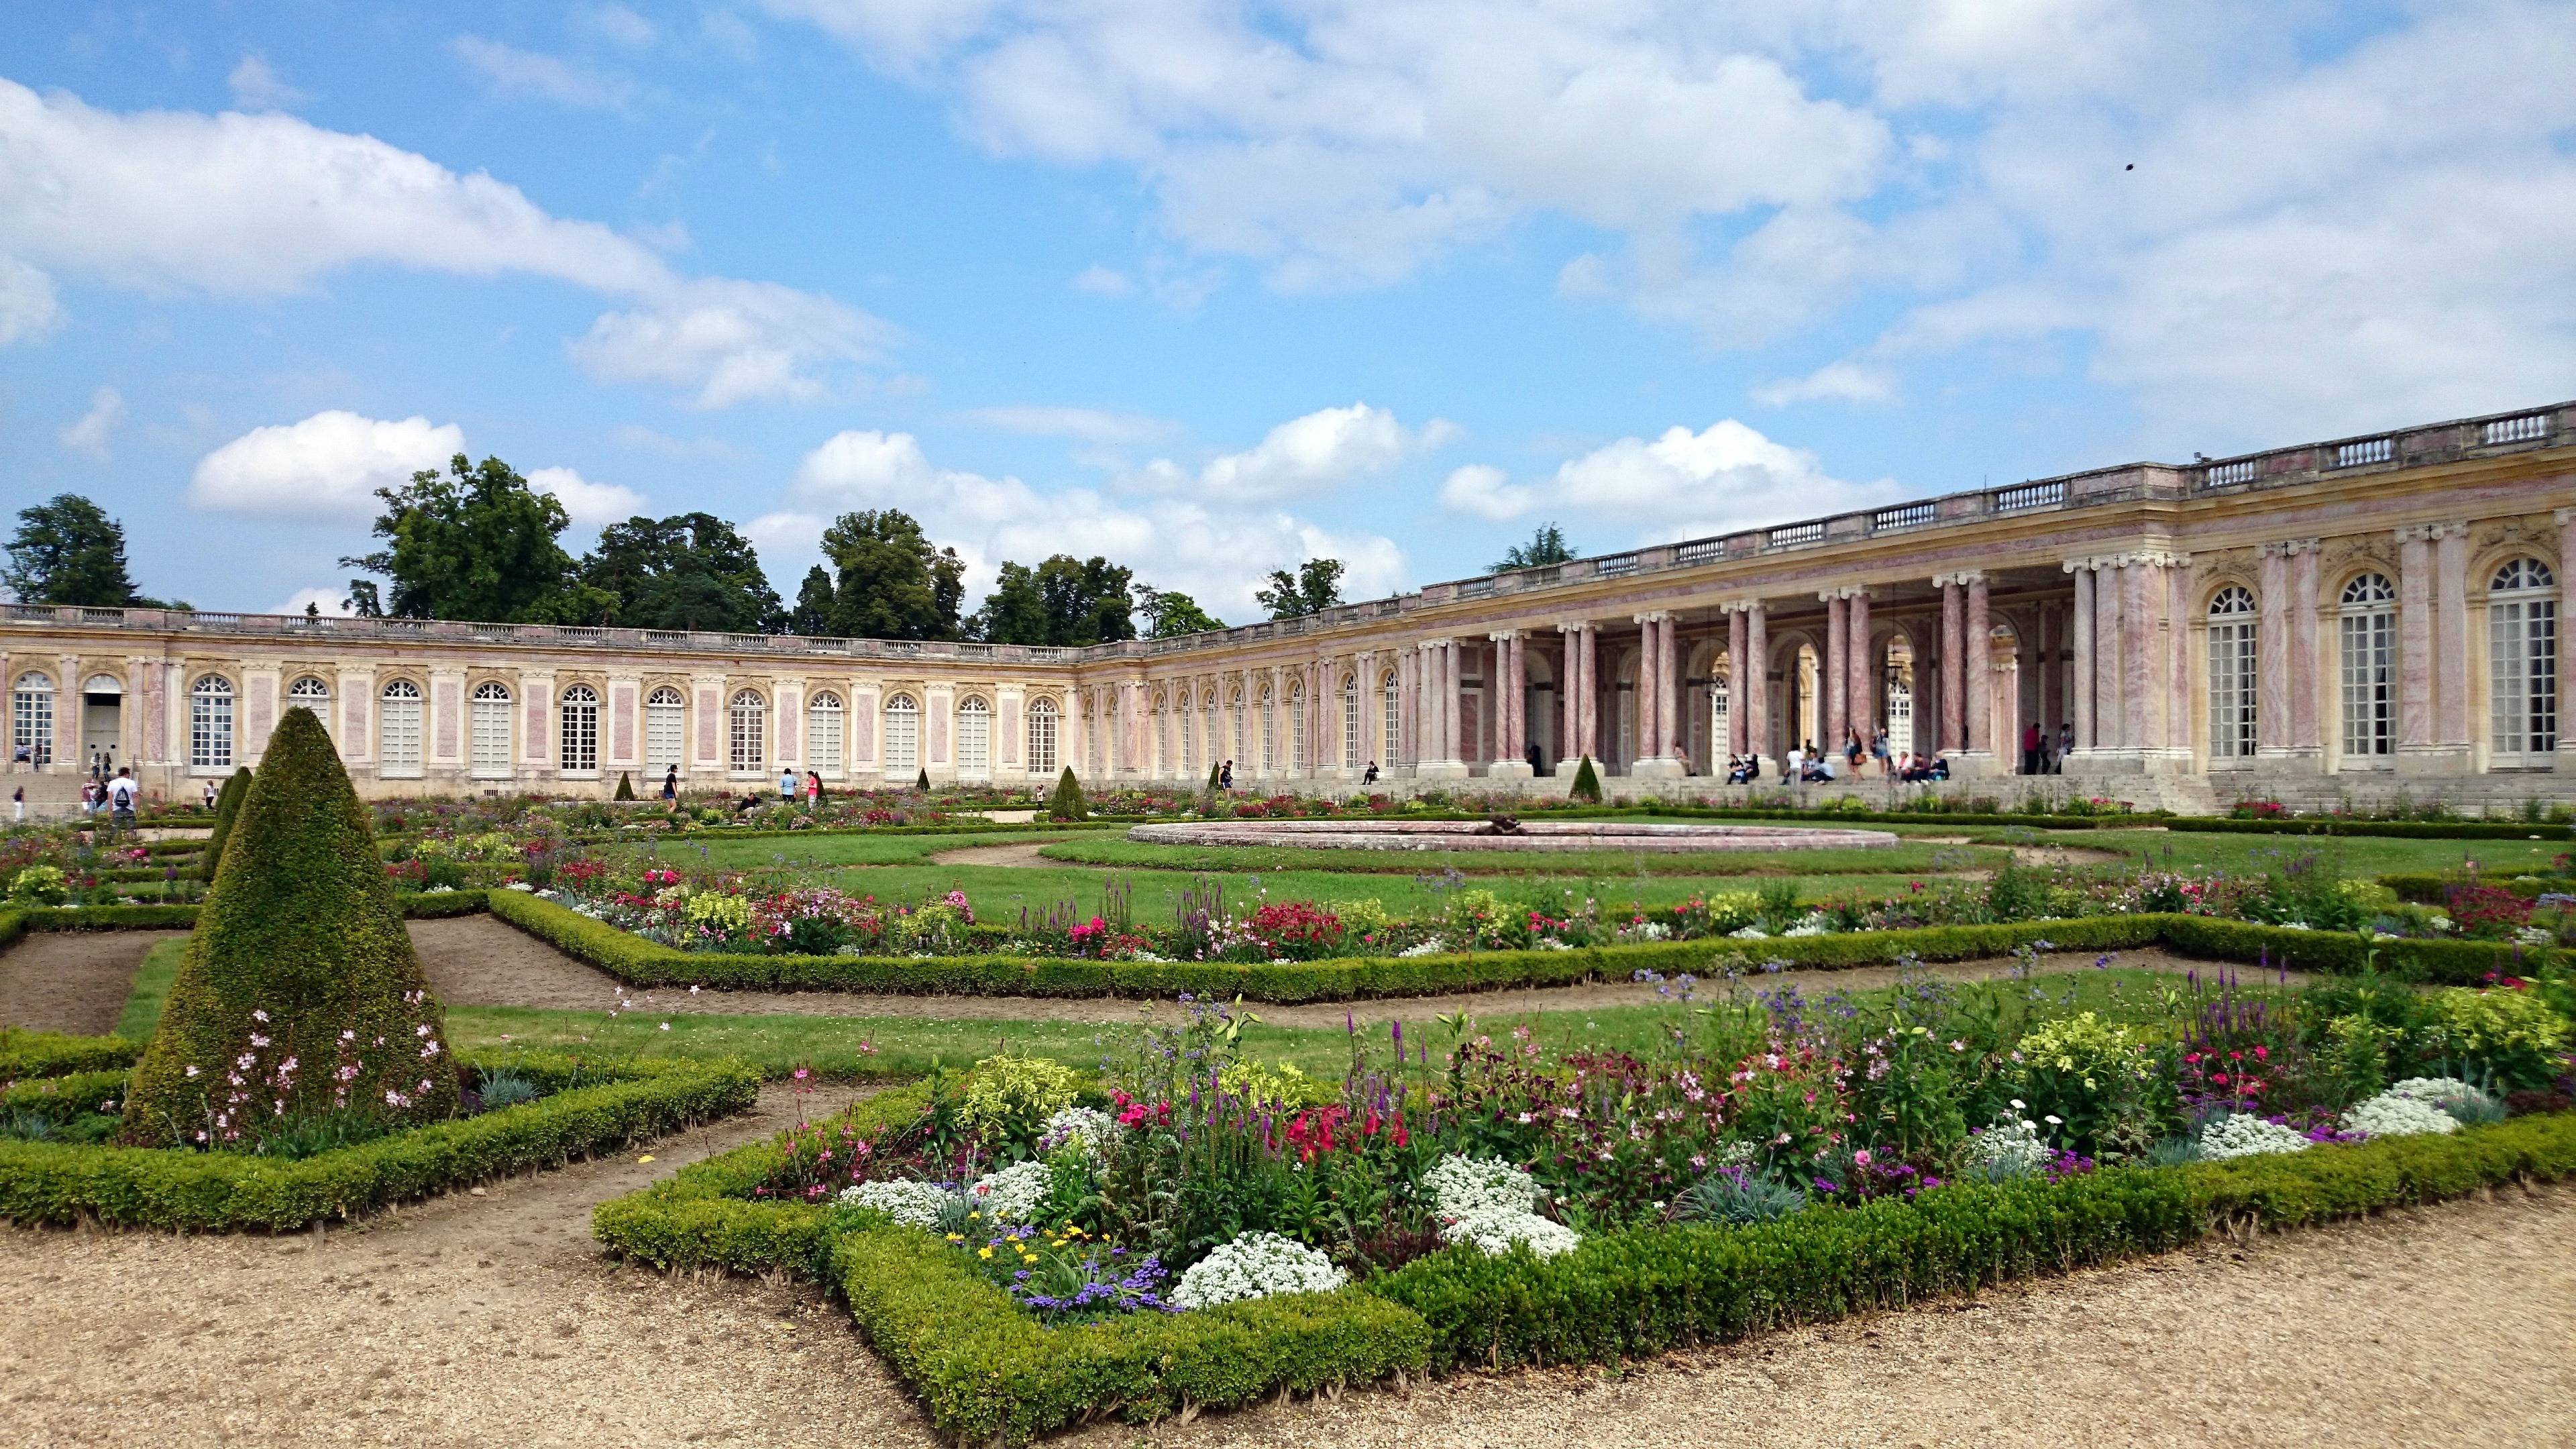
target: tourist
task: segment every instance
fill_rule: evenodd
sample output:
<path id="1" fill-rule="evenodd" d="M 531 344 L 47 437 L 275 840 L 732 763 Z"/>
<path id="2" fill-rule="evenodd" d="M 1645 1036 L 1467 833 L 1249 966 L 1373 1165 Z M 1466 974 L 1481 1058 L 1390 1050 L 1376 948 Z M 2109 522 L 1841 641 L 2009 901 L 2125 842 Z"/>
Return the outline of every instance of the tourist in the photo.
<path id="1" fill-rule="evenodd" d="M 778 793 L 781 800 L 792 803 L 796 800 L 798 783 L 796 775 L 792 768 L 783 764 L 778 789 Z"/>
<path id="2" fill-rule="evenodd" d="M 1219 789 L 1231 791 L 1234 784 L 1234 768 L 1233 763 L 1230 758 L 1224 761 L 1219 772 Z"/>
<path id="3" fill-rule="evenodd" d="M 2039 723 L 2033 719 L 2023 732 L 2021 774 L 2031 775 L 2040 773 L 2040 756 L 2043 737 L 2043 732 Z"/>
<path id="4" fill-rule="evenodd" d="M 1363 778 L 1363 784 L 1372 785 L 1378 782 L 1380 773 L 1377 763 L 1372 759 L 1366 763 Z"/>
<path id="5" fill-rule="evenodd" d="M 205 809 L 210 812 L 214 810 L 219 796 L 218 788 L 213 779 L 209 778 L 204 782 L 203 791 L 203 804 Z"/>
<path id="6" fill-rule="evenodd" d="M 22 768 L 32 768 L 31 760 L 32 754 L 30 746 L 23 744 L 18 744 L 15 749 L 13 756 L 13 771 Z"/>
<path id="7" fill-rule="evenodd" d="M 1538 743 L 1533 742 L 1526 748 L 1525 757 L 1535 776 L 1545 774 L 1542 752 Z"/>
<path id="8" fill-rule="evenodd" d="M 678 787 L 678 775 L 676 763 L 666 767 L 666 774 L 661 789 L 661 796 L 667 802 L 676 802 Z"/>
<path id="9" fill-rule="evenodd" d="M 1788 783 L 1794 785 L 1805 782 L 1804 762 L 1806 757 L 1805 752 L 1801 747 L 1793 745 L 1784 761 L 1784 780 Z"/>
<path id="10" fill-rule="evenodd" d="M 819 806 L 823 799 L 824 791 L 821 779 L 818 772 L 810 770 L 806 774 L 805 794 L 808 805 Z"/>
<path id="11" fill-rule="evenodd" d="M 1861 775 L 1864 747 L 1855 726 L 1847 726 L 1844 753 L 1847 771 L 1855 780 Z"/>
<path id="12" fill-rule="evenodd" d="M 116 777 L 107 787 L 112 808 L 112 825 L 118 830 L 130 832 L 135 828 L 135 802 L 138 786 L 131 776 L 130 768 L 120 767 Z"/>
<path id="13" fill-rule="evenodd" d="M 1891 767 L 1891 741 L 1883 725 L 1874 732 L 1871 743 L 1871 756 L 1884 778 L 1889 774 Z"/>
<path id="14" fill-rule="evenodd" d="M 2062 721 L 2059 734 L 2058 759 L 2057 772 L 2062 774 L 2065 760 L 2074 748 L 2072 727 L 2070 722 Z"/>
<path id="15" fill-rule="evenodd" d="M 25 820 L 25 791 L 22 785 L 13 790 L 14 823 L 23 824 Z"/>

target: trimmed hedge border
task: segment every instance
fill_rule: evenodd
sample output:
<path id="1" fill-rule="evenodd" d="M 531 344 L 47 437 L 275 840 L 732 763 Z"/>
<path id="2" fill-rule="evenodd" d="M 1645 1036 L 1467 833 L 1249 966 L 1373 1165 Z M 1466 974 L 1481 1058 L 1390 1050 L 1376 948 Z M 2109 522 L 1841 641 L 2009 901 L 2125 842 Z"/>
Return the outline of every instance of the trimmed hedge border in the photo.
<path id="1" fill-rule="evenodd" d="M 62 1077 L 82 1073 L 130 1068 L 142 1055 L 143 1043 L 116 1036 L 90 1037 L 12 1027 L 0 1026 L 0 1082 Z"/>
<path id="2" fill-rule="evenodd" d="M 744 1110 L 756 1100 L 761 1076 L 743 1063 L 660 1059 L 583 1060 L 564 1056 L 532 1054 L 468 1059 L 468 1066 L 509 1067 L 553 1095 L 481 1115 L 438 1123 L 296 1161 L 233 1154 L 0 1140 L 0 1220 L 26 1225 L 66 1225 L 90 1220 L 121 1227 L 195 1232 L 288 1231 L 364 1213 L 502 1175 L 551 1167 L 679 1130 L 695 1122 Z M 600 1085 L 567 1085 L 605 1076 Z"/>
<path id="3" fill-rule="evenodd" d="M 1088 1417 L 1156 1418 L 1190 1406 L 1227 1407 L 1275 1393 L 1474 1368 L 1612 1361 L 1977 1291 L 1986 1286 L 2167 1251 L 2216 1232 L 2293 1227 L 2467 1195 L 2503 1182 L 2576 1176 L 2576 1114 L 2549 1114 L 2466 1131 L 2190 1167 L 2118 1169 L 2050 1183 L 1961 1184 L 1848 1209 L 1819 1207 L 1779 1222 L 1744 1228 L 1673 1226 L 1599 1235 L 1555 1260 L 1445 1250 L 1347 1290 L 1054 1330 L 1026 1316 L 943 1245 L 919 1231 L 813 1204 L 753 1202 L 744 1197 L 780 1160 L 774 1141 L 740 1148 L 594 1210 L 593 1233 L 612 1253 L 657 1267 L 817 1277 L 842 1295 L 859 1327 L 945 1432 L 961 1440 L 1015 1443 Z M 920 1108 L 918 1086 L 878 1095 L 855 1111 L 862 1131 Z"/>
<path id="4" fill-rule="evenodd" d="M 2503 890 L 2526 900 L 2533 900 L 2546 893 L 2576 894 L 2576 882 L 2565 878 L 2547 879 L 2526 879 L 2498 876 L 2483 876 L 2473 881 L 2451 876 L 2409 873 L 2384 875 L 2377 878 L 2379 884 L 2394 891 L 2401 900 L 2421 904 L 2441 905 L 2447 902 L 2446 890 L 2452 886 L 2472 884 Z"/>
<path id="5" fill-rule="evenodd" d="M 492 914 L 631 985 L 649 988 L 695 985 L 714 990 L 821 990 L 916 994 L 1169 997 L 1184 992 L 1279 1004 L 1630 980 L 1642 969 L 1671 974 L 1704 970 L 1716 957 L 1738 955 L 1825 970 L 1887 964 L 1907 954 L 1928 962 L 1999 957 L 2044 940 L 2059 951 L 2118 950 L 2165 944 L 2192 955 L 2324 972 L 2355 973 L 2371 961 L 2442 984 L 2475 984 L 2494 972 L 2521 974 L 2558 953 L 2482 942 L 2387 941 L 2182 915 L 2145 914 L 1733 941 L 1725 940 L 1262 964 L 1116 961 L 999 955 L 914 958 L 692 953 L 650 942 L 528 892 L 491 891 Z"/>
<path id="6" fill-rule="evenodd" d="M 194 929 L 200 907 L 196 904 L 83 907 L 0 907 L 0 948 L 16 942 L 26 931 L 103 931 L 157 929 Z M 457 890 L 448 892 L 398 894 L 397 898 L 407 919 L 440 919 L 480 913 L 487 909 L 486 892 L 479 890 Z"/>
<path id="7" fill-rule="evenodd" d="M 2162 822 L 2169 831 L 2200 833 L 2281 834 L 2357 837 L 2370 836 L 2422 839 L 2568 839 L 2576 836 L 2576 827 L 2565 823 L 2481 821 L 2389 821 L 2292 818 L 2267 820 L 2218 817 L 2171 817 Z"/>

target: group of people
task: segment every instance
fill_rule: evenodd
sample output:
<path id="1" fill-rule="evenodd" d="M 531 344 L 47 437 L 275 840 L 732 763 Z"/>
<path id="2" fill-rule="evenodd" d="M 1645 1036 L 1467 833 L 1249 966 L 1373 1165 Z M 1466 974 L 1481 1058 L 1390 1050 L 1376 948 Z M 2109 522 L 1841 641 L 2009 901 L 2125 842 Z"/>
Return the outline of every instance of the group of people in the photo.
<path id="1" fill-rule="evenodd" d="M 2073 732 L 2071 724 L 2063 721 L 2053 739 L 2039 721 L 2031 721 L 2022 733 L 2020 774 L 2062 774 L 2065 757 L 2073 750 Z"/>
<path id="2" fill-rule="evenodd" d="M 112 761 L 108 751 L 92 751 L 88 776 L 82 787 L 82 807 L 84 814 L 94 820 L 103 812 L 109 816 L 113 829 L 133 830 L 140 787 L 127 766 L 114 767 L 114 775 L 108 774 Z M 19 793 L 19 816 L 23 819 L 23 788 Z M 211 792 L 207 803 L 211 809 Z"/>

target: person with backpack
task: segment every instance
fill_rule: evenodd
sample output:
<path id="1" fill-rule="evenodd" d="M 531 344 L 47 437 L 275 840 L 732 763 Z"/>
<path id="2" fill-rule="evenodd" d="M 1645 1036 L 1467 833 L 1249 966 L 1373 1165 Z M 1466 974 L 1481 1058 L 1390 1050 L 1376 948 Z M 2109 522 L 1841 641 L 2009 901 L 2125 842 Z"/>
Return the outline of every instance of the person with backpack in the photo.
<path id="1" fill-rule="evenodd" d="M 139 786 L 131 776 L 130 767 L 119 767 L 117 775 L 107 786 L 113 828 L 123 832 L 132 832 L 135 827 L 135 804 Z"/>

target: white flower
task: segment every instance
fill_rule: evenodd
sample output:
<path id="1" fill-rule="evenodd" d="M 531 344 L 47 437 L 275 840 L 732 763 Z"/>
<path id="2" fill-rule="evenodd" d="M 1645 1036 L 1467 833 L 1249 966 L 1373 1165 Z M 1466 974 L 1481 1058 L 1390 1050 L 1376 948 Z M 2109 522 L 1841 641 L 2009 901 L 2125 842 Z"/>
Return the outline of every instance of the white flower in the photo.
<path id="1" fill-rule="evenodd" d="M 2491 1104 L 2493 1099 L 2486 1093 L 2469 1083 L 2456 1078 L 2419 1078 L 2402 1080 L 2390 1087 L 2384 1095 L 2404 1096 L 2427 1102 L 2448 1111 L 2472 1105 L 2484 1107 Z"/>
<path id="2" fill-rule="evenodd" d="M 2472 1084 L 2452 1078 L 2414 1078 L 2403 1081 L 2351 1109 L 2342 1120 L 2343 1129 L 2376 1137 L 2451 1133 L 2459 1127 L 2459 1111 L 2491 1108 L 2492 1099 Z"/>
<path id="3" fill-rule="evenodd" d="M 2052 1149 L 2039 1138 L 2037 1123 L 2007 1114 L 1993 1124 L 1970 1135 L 1962 1150 L 1968 1164 L 1985 1170 L 1990 1177 L 2019 1176 L 2039 1171 L 2051 1160 Z M 2017 1100 L 2012 1104 L 2017 1110 L 2025 1105 Z"/>
<path id="4" fill-rule="evenodd" d="M 2203 1158 L 2216 1160 L 2301 1151 L 2313 1145 L 2305 1135 L 2292 1128 L 2249 1114 L 2234 1114 L 2212 1122 L 2204 1128 L 2199 1141 L 2199 1151 Z"/>
<path id="5" fill-rule="evenodd" d="M 925 1229 L 936 1228 L 944 1209 L 959 1199 L 959 1194 L 940 1184 L 898 1179 L 889 1179 L 858 1184 L 843 1190 L 838 1196 L 841 1202 L 882 1211 L 898 1222 Z"/>
<path id="6" fill-rule="evenodd" d="M 1757 925 L 1748 925 L 1727 934 L 1730 939 L 1751 940 L 1769 939 L 1769 934 Z"/>
<path id="7" fill-rule="evenodd" d="M 1526 1244 L 1537 1257 L 1553 1256 L 1578 1246 L 1582 1238 L 1573 1230 L 1534 1212 L 1540 1193 L 1532 1176 L 1495 1158 L 1476 1159 L 1453 1154 L 1444 1157 L 1423 1175 L 1422 1186 L 1445 1221 L 1440 1229 L 1445 1242 L 1474 1245 L 1489 1255 L 1507 1254 L 1514 1242 Z"/>
<path id="8" fill-rule="evenodd" d="M 1041 1150 L 1050 1152 L 1068 1144 L 1076 1147 L 1088 1158 L 1096 1160 L 1109 1145 L 1118 1130 L 1116 1123 L 1107 1113 L 1088 1107 L 1070 1106 L 1051 1114 L 1038 1138 Z"/>
<path id="9" fill-rule="evenodd" d="M 1168 1296 L 1173 1306 L 1187 1310 L 1284 1293 L 1327 1292 L 1342 1287 L 1349 1278 L 1322 1253 L 1272 1233 L 1255 1231 L 1228 1241 L 1185 1271 Z"/>
<path id="10" fill-rule="evenodd" d="M 1444 953 L 1449 949 L 1441 937 L 1433 936 L 1414 946 L 1402 949 L 1395 954 L 1399 957 L 1419 957 Z"/>
<path id="11" fill-rule="evenodd" d="M 1829 933 L 1832 929 L 1829 918 L 1821 911 L 1813 911 L 1803 919 L 1781 933 L 1783 937 L 1812 937 Z"/>
<path id="12" fill-rule="evenodd" d="M 981 1208 L 990 1216 L 1000 1221 L 1027 1222 L 1031 1220 L 1048 1195 L 1052 1177 L 1052 1169 L 1044 1161 L 1023 1161 L 1001 1169 L 977 1180 L 970 1190 Z"/>

